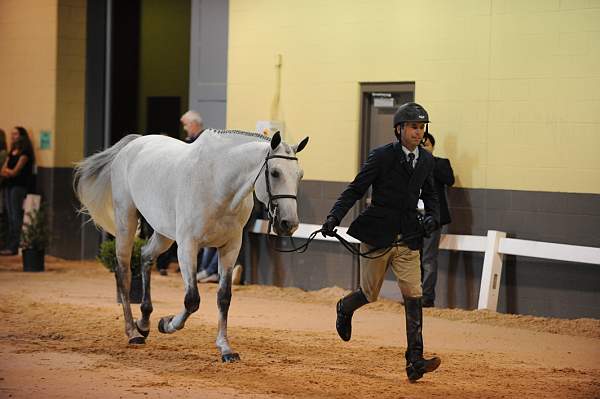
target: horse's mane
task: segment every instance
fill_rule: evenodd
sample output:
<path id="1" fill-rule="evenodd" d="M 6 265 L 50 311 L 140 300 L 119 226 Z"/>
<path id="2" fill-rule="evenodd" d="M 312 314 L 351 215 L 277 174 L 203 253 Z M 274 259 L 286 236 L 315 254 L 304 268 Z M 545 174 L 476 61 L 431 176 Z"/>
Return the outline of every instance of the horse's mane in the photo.
<path id="1" fill-rule="evenodd" d="M 235 138 L 237 136 L 247 138 L 253 138 L 258 139 L 269 142 L 272 141 L 270 137 L 263 134 L 258 133 L 254 132 L 250 132 L 235 130 L 208 129 L 207 132 L 218 135 Z"/>

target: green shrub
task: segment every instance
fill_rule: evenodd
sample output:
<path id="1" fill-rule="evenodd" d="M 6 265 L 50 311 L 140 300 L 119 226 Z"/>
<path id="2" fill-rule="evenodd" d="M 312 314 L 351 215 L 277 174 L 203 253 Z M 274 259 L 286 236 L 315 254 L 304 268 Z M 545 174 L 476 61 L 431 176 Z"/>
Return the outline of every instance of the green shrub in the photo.
<path id="1" fill-rule="evenodd" d="M 27 212 L 26 217 L 29 218 L 29 223 L 23 224 L 23 228 L 21 234 L 21 241 L 20 245 L 22 249 L 46 250 L 50 242 L 50 231 L 47 222 L 45 208 L 41 206 L 39 209 Z"/>
<path id="2" fill-rule="evenodd" d="M 105 241 L 101 244 L 99 253 L 96 259 L 105 266 L 109 271 L 114 272 L 117 266 L 115 243 L 114 239 L 110 239 Z M 141 272 L 141 247 L 146 244 L 147 240 L 136 238 L 134 244 L 130 266 L 133 275 L 139 275 Z"/>

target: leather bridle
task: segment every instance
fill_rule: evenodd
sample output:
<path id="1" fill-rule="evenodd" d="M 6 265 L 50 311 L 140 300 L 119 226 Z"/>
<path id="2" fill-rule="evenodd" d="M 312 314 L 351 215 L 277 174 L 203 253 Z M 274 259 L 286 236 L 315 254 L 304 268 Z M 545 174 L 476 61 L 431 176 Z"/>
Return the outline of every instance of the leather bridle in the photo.
<path id="1" fill-rule="evenodd" d="M 281 155 L 267 155 L 264 162 L 255 179 L 254 183 L 255 185 L 262 170 L 264 169 L 265 175 L 266 188 L 268 196 L 268 203 L 267 207 L 269 224 L 268 222 L 268 234 L 270 233 L 272 225 L 277 215 L 278 209 L 278 204 L 274 201 L 283 198 L 288 198 L 293 199 L 297 201 L 297 196 L 289 194 L 281 194 L 273 195 L 271 189 L 271 185 L 269 177 L 269 165 L 268 160 L 276 158 L 290 160 L 298 160 L 298 158 L 296 157 Z"/>
<path id="2" fill-rule="evenodd" d="M 278 205 L 275 200 L 283 198 L 289 198 L 297 201 L 297 195 L 284 194 L 272 195 L 271 186 L 269 176 L 269 168 L 268 161 L 275 158 L 291 160 L 298 160 L 298 158 L 284 155 L 266 155 L 265 160 L 258 173 L 254 181 L 255 185 L 263 169 L 265 170 L 265 178 L 268 197 L 268 226 L 267 235 L 270 236 L 271 228 L 274 221 L 277 215 Z M 366 258 L 373 259 L 381 257 L 388 253 L 393 247 L 401 245 L 405 241 L 422 237 L 423 233 L 419 231 L 401 238 L 386 248 L 375 248 L 362 252 L 334 231 L 332 236 L 338 239 L 342 245 L 354 255 Z M 323 229 L 319 229 L 310 234 L 305 243 L 297 247 L 287 250 L 280 249 L 275 247 L 278 252 L 288 253 L 293 252 L 303 253 L 307 250 L 309 245 L 313 240 L 317 234 L 323 231 Z M 375 255 L 373 253 L 383 249 L 382 253 Z M 293 237 L 289 237 L 293 242 Z"/>

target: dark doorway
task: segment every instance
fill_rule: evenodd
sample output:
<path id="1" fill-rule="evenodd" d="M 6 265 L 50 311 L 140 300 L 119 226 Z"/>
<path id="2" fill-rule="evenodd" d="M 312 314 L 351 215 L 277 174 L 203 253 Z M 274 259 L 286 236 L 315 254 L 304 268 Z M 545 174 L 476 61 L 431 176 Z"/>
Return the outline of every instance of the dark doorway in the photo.
<path id="1" fill-rule="evenodd" d="M 405 103 L 414 101 L 415 95 L 415 84 L 410 82 L 404 83 L 361 83 L 361 163 L 365 161 L 370 150 L 377 147 L 391 142 L 395 140 L 393 132 L 393 116 L 399 106 Z"/>
<path id="2" fill-rule="evenodd" d="M 392 142 L 396 140 L 393 131 L 393 117 L 398 107 L 404 103 L 414 101 L 415 95 L 415 84 L 411 82 L 401 83 L 361 83 L 361 140 L 360 155 L 361 165 L 366 160 L 370 151 L 379 146 Z M 389 299 L 400 300 L 401 295 L 391 269 L 387 273 L 380 292 L 381 296 Z M 371 195 L 369 192 L 359 205 L 361 211 L 370 203 Z"/>
<path id="3" fill-rule="evenodd" d="M 179 138 L 179 120 L 181 113 L 181 98 L 173 96 L 163 96 L 159 97 L 147 97 L 147 109 L 146 134 L 166 134 L 171 137 L 175 138 Z"/>
<path id="4" fill-rule="evenodd" d="M 396 140 L 393 131 L 393 117 L 398 107 L 404 103 L 414 101 L 415 84 L 408 82 L 406 83 L 361 83 L 361 135 L 360 160 L 361 164 L 365 162 L 370 151 L 379 146 L 392 142 Z M 370 193 L 360 202 L 360 210 L 364 209 L 370 202 Z"/>
<path id="5" fill-rule="evenodd" d="M 111 75 L 110 84 L 110 145 L 114 144 L 127 134 L 137 132 L 138 128 L 138 105 L 139 69 L 141 0 L 129 0 L 125 1 L 112 1 L 112 23 L 110 71 Z"/>

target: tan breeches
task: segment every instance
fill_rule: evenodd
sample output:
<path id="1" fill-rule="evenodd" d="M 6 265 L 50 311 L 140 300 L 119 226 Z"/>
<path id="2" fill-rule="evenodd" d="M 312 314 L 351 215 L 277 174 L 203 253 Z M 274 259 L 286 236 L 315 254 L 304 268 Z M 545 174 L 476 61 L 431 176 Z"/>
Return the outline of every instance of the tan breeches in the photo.
<path id="1" fill-rule="evenodd" d="M 361 258 L 361 266 L 360 285 L 362 290 L 369 302 L 376 302 L 387 270 L 390 265 L 397 279 L 398 285 L 403 296 L 408 297 L 421 297 L 422 293 L 419 251 L 410 249 L 406 246 L 398 246 L 390 249 L 384 256 L 374 259 Z M 361 243 L 360 247 L 361 253 L 373 249 L 369 244 Z M 378 255 L 386 250 L 382 249 L 370 254 L 371 255 Z"/>

